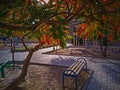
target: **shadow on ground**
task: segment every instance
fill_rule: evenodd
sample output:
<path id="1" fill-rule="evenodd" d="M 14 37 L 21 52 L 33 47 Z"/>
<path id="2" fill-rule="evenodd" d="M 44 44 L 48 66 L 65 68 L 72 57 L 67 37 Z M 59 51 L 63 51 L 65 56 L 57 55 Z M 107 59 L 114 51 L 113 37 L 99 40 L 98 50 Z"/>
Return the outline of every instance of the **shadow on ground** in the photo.
<path id="1" fill-rule="evenodd" d="M 63 71 L 67 68 L 66 67 L 52 66 L 36 65 L 30 65 L 28 73 L 28 77 L 25 82 L 24 82 L 16 87 L 15 90 L 75 90 L 75 84 L 74 80 L 75 82 L 74 78 L 65 77 L 65 88 L 63 89 L 62 86 L 62 75 Z M 87 80 L 89 79 L 91 72 L 89 69 L 88 72 L 85 72 L 85 70 L 83 70 L 80 75 L 79 78 L 78 83 L 79 83 L 78 87 L 79 85 L 79 90 L 83 90 L 82 89 Z M 0 90 L 2 90 L 1 88 Z"/>

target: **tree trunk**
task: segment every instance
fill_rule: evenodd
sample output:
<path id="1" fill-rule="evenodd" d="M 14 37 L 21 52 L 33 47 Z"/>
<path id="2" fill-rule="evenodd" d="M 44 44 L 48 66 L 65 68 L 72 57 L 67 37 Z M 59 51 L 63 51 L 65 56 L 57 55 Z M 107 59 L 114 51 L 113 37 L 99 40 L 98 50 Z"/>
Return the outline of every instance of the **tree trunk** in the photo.
<path id="1" fill-rule="evenodd" d="M 100 37 L 100 45 L 101 51 L 103 56 L 106 57 L 107 55 L 108 43 L 107 43 L 105 48 L 103 48 L 102 39 Z"/>
<path id="2" fill-rule="evenodd" d="M 104 56 L 107 57 L 107 55 L 108 43 L 107 43 L 105 48 L 104 49 Z"/>
<path id="3" fill-rule="evenodd" d="M 103 45 L 102 44 L 102 40 L 100 36 L 99 40 L 100 38 L 100 46 L 103 57 L 104 56 Z"/>
<path id="4" fill-rule="evenodd" d="M 18 77 L 24 80 L 26 75 L 27 75 L 28 67 L 30 63 L 31 58 L 34 52 L 33 50 L 30 50 L 28 55 L 25 61 L 24 62 L 22 69 L 21 75 Z"/>
<path id="5" fill-rule="evenodd" d="M 25 80 L 25 76 L 27 75 L 28 67 L 32 56 L 34 52 L 34 50 L 32 48 L 29 52 L 27 57 L 26 58 L 26 59 L 23 64 L 22 71 L 19 77 L 14 80 L 16 81 L 13 81 L 8 87 L 7 86 L 5 90 L 13 90 L 21 81 Z"/>

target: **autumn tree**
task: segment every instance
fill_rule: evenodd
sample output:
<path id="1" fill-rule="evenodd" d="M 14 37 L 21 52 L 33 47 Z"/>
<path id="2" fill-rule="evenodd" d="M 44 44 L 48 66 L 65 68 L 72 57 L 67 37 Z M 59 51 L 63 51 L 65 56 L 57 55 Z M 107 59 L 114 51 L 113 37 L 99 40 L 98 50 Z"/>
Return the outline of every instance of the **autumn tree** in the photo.
<path id="1" fill-rule="evenodd" d="M 1 0 L 0 3 L 0 30 L 5 31 L 7 30 L 7 35 L 13 36 L 14 34 L 18 34 L 21 36 L 21 40 L 25 48 L 28 52 L 28 54 L 23 64 L 22 71 L 19 77 L 9 85 L 6 89 L 6 90 L 14 88 L 17 85 L 24 79 L 27 74 L 27 70 L 30 62 L 30 60 L 34 52 L 47 43 L 48 44 L 52 43 L 51 40 L 56 40 L 60 46 L 64 48 L 66 44 L 65 42 L 66 40 L 66 36 L 65 32 L 66 28 L 65 25 L 69 25 L 68 24 L 73 18 L 78 19 L 81 17 L 85 17 L 86 19 L 86 24 L 93 23 L 91 22 L 96 22 L 98 23 L 97 32 L 102 32 L 102 33 L 115 31 L 116 30 L 112 30 L 115 28 L 113 24 L 112 23 L 113 27 L 111 27 L 110 22 L 113 23 L 119 27 L 118 21 L 119 15 L 118 10 L 116 10 L 116 6 L 114 10 L 113 11 L 112 5 L 117 6 L 112 4 L 115 3 L 119 3 L 119 0 L 48 0 L 48 2 L 45 1 L 47 0 Z M 39 44 L 32 48 L 28 48 L 24 40 L 26 37 L 29 38 L 36 38 L 39 42 Z M 109 4 L 105 3 L 109 1 Z"/>
<path id="2" fill-rule="evenodd" d="M 63 48 L 65 47 L 66 43 L 65 44 L 67 35 L 64 33 L 66 33 L 65 29 L 66 31 L 65 25 L 67 25 L 71 20 L 77 16 L 80 10 L 81 4 L 82 3 L 78 0 L 50 0 L 47 2 L 44 0 L 1 0 L 0 3 L 0 30 L 4 31 L 4 33 L 11 37 L 15 35 L 20 36 L 21 38 L 21 40 L 25 48 L 28 52 L 28 54 L 23 64 L 22 71 L 19 77 L 9 85 L 6 89 L 7 90 L 11 90 L 23 80 L 27 74 L 27 70 L 30 62 L 30 60 L 34 52 L 47 43 L 48 44 L 53 43 L 50 41 L 55 41 Z M 24 40 L 26 37 L 31 39 L 32 38 L 36 38 L 39 42 L 39 44 L 32 48 L 28 48 Z"/>
<path id="3" fill-rule="evenodd" d="M 120 33 L 120 27 L 119 29 L 120 23 L 120 1 L 118 0 L 96 0 L 88 1 L 90 0 L 85 0 L 86 2 L 86 6 L 84 8 L 83 15 L 85 19 L 85 22 L 84 23 L 86 27 L 86 31 L 85 29 L 82 29 L 82 24 L 80 28 L 79 26 L 78 33 L 81 34 L 82 34 L 83 39 L 84 37 L 89 39 L 94 40 L 96 39 L 100 41 L 100 43 L 102 55 L 106 57 L 107 55 L 107 49 L 110 44 L 113 40 L 119 39 Z"/>

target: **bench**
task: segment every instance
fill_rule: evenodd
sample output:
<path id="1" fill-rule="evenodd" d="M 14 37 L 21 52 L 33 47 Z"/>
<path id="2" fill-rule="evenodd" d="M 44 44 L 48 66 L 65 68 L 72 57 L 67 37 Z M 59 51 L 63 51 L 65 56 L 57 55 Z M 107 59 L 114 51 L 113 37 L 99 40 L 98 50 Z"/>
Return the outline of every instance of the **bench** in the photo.
<path id="1" fill-rule="evenodd" d="M 85 68 L 87 72 L 87 63 L 85 58 L 78 58 L 72 65 L 63 72 L 62 79 L 62 85 L 64 89 L 64 77 L 67 76 L 75 78 L 75 82 L 76 90 L 78 90 L 78 77 L 83 68 Z"/>
<path id="2" fill-rule="evenodd" d="M 0 64 L 0 70 L 2 79 L 3 78 L 5 78 L 4 67 L 10 68 L 9 69 L 9 71 L 11 67 L 10 64 L 10 60 L 5 61 L 4 63 Z"/>

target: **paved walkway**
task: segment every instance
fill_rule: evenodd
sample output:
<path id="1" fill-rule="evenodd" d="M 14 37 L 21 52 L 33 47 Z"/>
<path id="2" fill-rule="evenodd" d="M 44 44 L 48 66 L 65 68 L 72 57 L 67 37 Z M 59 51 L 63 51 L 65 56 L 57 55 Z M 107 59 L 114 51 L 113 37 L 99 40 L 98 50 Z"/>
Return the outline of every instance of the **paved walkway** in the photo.
<path id="1" fill-rule="evenodd" d="M 92 69 L 94 71 L 90 82 L 88 86 L 87 90 L 120 90 L 120 60 L 113 59 L 97 58 L 89 57 L 85 57 L 89 60 L 87 61 L 88 65 L 88 68 Z M 34 53 L 33 57 L 31 59 L 31 63 L 49 64 L 53 65 L 68 66 L 72 64 L 76 58 L 77 58 L 79 57 L 70 56 L 54 55 L 50 55 L 40 54 L 47 51 L 50 51 L 54 48 L 43 48 L 45 49 L 41 49 Z M 11 55 L 10 50 L 1 50 L 0 53 L 0 62 L 3 62 L 5 60 L 9 60 L 7 59 L 11 60 Z M 29 52 L 16 52 L 15 55 L 15 60 L 21 61 L 25 59 L 28 53 Z"/>

